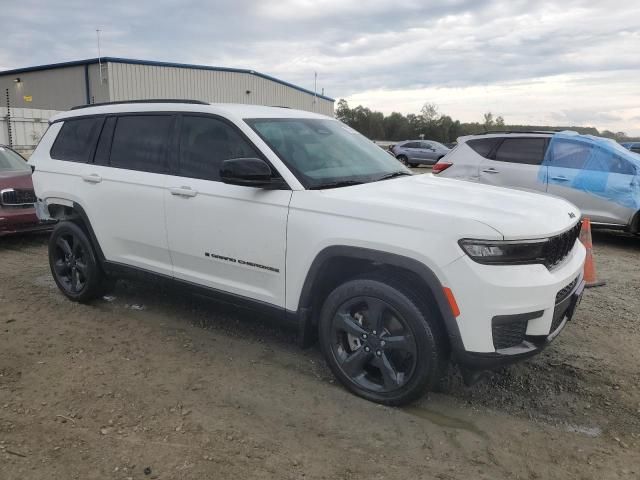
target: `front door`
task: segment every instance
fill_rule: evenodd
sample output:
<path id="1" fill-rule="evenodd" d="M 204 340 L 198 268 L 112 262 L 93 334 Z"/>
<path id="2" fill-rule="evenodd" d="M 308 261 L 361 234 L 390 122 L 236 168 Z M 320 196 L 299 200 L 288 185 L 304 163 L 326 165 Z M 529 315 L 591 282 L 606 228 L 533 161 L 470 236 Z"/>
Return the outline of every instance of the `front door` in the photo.
<path id="1" fill-rule="evenodd" d="M 285 263 L 287 219 L 291 190 L 274 190 L 226 184 L 220 181 L 219 172 L 221 164 L 225 159 L 261 157 L 256 148 L 228 121 L 213 115 L 182 115 L 179 121 L 179 138 L 176 142 L 178 154 L 175 174 L 168 177 L 165 198 L 168 238 L 176 278 L 221 291 L 261 301 L 281 307 L 285 306 Z"/>

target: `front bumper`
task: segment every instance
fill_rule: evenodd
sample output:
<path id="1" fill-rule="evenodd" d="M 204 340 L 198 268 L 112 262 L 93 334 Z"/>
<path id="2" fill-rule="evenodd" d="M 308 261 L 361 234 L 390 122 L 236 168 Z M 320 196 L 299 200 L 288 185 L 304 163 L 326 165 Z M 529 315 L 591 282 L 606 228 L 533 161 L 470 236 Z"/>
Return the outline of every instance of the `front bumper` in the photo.
<path id="1" fill-rule="evenodd" d="M 581 301 L 585 286 L 585 282 L 581 277 L 568 296 L 555 306 L 552 325 L 548 335 L 525 335 L 521 343 L 517 345 L 497 350 L 493 352 L 478 352 L 462 351 L 456 352 L 456 360 L 460 366 L 472 370 L 489 370 L 513 363 L 539 353 L 557 337 L 574 315 L 577 308 Z"/>
<path id="2" fill-rule="evenodd" d="M 34 208 L 5 208 L 0 208 L 0 236 L 20 233 L 37 232 L 50 230 L 56 221 L 40 221 L 37 216 Z"/>
<path id="3" fill-rule="evenodd" d="M 583 273 L 585 250 L 580 242 L 576 242 L 573 249 L 561 264 L 550 270 L 542 265 L 515 265 L 495 266 L 478 264 L 466 256 L 459 259 L 447 266 L 444 271 L 448 284 L 453 291 L 461 313 L 454 321 L 453 327 L 459 333 L 457 342 L 452 342 L 454 357 L 459 365 L 470 370 L 487 370 L 537 354 L 559 334 L 573 316 L 582 295 L 584 286 Z"/>

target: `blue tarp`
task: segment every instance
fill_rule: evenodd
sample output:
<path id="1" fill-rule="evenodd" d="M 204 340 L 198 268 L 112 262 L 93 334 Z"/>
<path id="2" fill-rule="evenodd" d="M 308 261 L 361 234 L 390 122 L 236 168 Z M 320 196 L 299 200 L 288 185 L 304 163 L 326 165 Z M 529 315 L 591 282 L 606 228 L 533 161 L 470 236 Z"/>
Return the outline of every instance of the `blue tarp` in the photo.
<path id="1" fill-rule="evenodd" d="M 543 182 L 583 191 L 630 208 L 640 209 L 640 156 L 628 150 L 613 140 L 589 135 L 582 135 L 575 132 L 561 132 L 552 136 L 542 164 L 538 179 Z"/>

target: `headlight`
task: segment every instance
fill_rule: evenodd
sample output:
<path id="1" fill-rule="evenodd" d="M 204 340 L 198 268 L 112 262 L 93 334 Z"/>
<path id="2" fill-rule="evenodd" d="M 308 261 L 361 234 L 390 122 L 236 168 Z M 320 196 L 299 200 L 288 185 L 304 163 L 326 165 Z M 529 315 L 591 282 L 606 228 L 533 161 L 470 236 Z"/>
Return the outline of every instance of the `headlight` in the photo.
<path id="1" fill-rule="evenodd" d="M 549 239 L 514 241 L 502 241 L 488 240 L 462 239 L 458 242 L 463 251 L 476 262 L 484 264 L 529 264 L 544 263 L 545 259 L 544 250 Z"/>

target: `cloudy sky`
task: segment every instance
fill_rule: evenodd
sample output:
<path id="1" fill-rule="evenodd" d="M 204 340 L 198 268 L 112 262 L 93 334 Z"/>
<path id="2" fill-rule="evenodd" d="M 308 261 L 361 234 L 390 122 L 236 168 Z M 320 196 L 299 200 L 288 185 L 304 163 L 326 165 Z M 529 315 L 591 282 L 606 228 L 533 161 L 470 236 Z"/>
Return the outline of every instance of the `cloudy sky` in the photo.
<path id="1" fill-rule="evenodd" d="M 0 69 L 96 57 L 96 27 L 102 28 L 102 55 L 255 69 L 312 89 L 314 72 L 318 71 L 318 84 L 327 95 L 382 111 L 418 112 L 424 102 L 436 103 L 443 112 L 464 121 L 480 120 L 484 111 L 504 116 L 507 123 L 590 125 L 640 136 L 640 0 L 530 2 L 526 1 L 458 0 L 431 1 L 423 0 L 239 0 L 230 1 L 106 0 L 99 2 L 78 0 L 0 0 L 3 36 L 0 46 Z"/>

